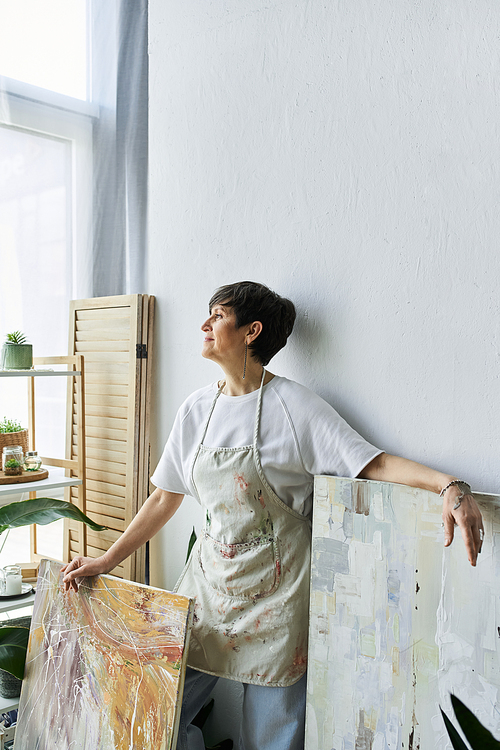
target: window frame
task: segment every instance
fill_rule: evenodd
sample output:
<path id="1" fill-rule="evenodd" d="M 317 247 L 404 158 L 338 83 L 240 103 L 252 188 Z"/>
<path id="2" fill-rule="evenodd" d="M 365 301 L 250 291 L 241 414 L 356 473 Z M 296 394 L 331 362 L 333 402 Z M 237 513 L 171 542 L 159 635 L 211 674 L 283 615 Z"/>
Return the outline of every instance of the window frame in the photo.
<path id="1" fill-rule="evenodd" d="M 68 142 L 71 148 L 71 260 L 72 277 L 69 292 L 69 299 L 91 296 L 92 284 L 92 244 L 93 228 L 92 223 L 93 187 L 93 132 L 95 123 L 99 118 L 99 105 L 81 100 L 19 81 L 0 76 L 0 125 L 37 135 L 54 138 Z"/>

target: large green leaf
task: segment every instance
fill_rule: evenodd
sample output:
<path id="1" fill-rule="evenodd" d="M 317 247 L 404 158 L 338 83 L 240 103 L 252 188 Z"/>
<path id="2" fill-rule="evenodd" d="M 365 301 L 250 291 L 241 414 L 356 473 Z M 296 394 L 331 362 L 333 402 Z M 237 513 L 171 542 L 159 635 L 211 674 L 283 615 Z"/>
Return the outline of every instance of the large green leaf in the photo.
<path id="1" fill-rule="evenodd" d="M 188 544 L 186 560 L 186 564 L 189 559 L 192 549 L 197 539 L 197 536 L 194 527 L 193 528 Z"/>
<path id="2" fill-rule="evenodd" d="M 15 502 L 0 508 L 0 534 L 7 529 L 34 524 L 46 525 L 61 518 L 67 518 L 85 523 L 95 531 L 101 531 L 107 528 L 96 523 L 87 516 L 76 506 L 68 502 L 49 498 L 36 498 L 28 500 Z"/>
<path id="3" fill-rule="evenodd" d="M 444 711 L 440 708 L 443 719 L 454 750 L 469 750 L 452 723 Z"/>
<path id="4" fill-rule="evenodd" d="M 0 668 L 10 673 L 19 679 L 23 679 L 29 633 L 29 628 L 6 626 L 0 628 Z"/>
<path id="5" fill-rule="evenodd" d="M 457 720 L 473 750 L 500 750 L 500 742 L 495 739 L 489 730 L 486 729 L 474 715 L 453 693 L 450 697 Z"/>

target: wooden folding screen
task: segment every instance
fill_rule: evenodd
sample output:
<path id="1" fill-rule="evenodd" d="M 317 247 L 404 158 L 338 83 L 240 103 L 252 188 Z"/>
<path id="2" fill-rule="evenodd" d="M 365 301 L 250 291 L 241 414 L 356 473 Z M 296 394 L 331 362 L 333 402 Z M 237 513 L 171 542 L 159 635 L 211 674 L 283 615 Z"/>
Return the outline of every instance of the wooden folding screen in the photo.
<path id="1" fill-rule="evenodd" d="M 106 531 L 94 532 L 77 522 L 67 522 L 65 532 L 65 557 L 69 560 L 79 554 L 96 557 L 103 553 L 119 538 L 147 497 L 149 473 L 149 413 L 154 297 L 146 295 L 125 295 L 74 301 L 70 304 L 70 353 L 83 355 L 85 364 L 86 482 L 86 512 L 96 521 L 108 527 Z M 142 582 L 145 574 L 145 550 L 142 548 L 111 572 L 115 575 Z M 67 456 L 73 459 L 77 453 L 76 428 L 76 400 L 74 386 L 68 394 Z M 76 503 L 78 493 L 72 488 L 67 492 L 68 499 Z"/>

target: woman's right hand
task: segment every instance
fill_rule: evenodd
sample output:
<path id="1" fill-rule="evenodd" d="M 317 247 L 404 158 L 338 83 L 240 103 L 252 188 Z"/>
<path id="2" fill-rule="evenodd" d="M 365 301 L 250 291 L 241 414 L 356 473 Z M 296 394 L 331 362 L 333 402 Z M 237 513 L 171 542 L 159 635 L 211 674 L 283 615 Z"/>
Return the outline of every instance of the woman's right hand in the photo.
<path id="1" fill-rule="evenodd" d="M 110 568 L 105 558 L 105 555 L 97 558 L 92 558 L 79 556 L 74 558 L 71 562 L 62 567 L 61 570 L 64 574 L 63 582 L 65 587 L 65 591 L 72 589 L 77 592 L 79 587 L 76 578 L 89 577 L 109 572 Z"/>

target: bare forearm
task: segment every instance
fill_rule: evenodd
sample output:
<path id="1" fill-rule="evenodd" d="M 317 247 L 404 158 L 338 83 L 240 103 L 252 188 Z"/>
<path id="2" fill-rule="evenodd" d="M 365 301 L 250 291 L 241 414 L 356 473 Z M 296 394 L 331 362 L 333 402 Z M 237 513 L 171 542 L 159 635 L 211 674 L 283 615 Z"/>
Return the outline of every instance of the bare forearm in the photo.
<path id="1" fill-rule="evenodd" d="M 78 588 L 77 578 L 107 573 L 112 570 L 153 536 L 174 514 L 182 502 L 183 495 L 162 490 L 157 488 L 150 496 L 124 533 L 101 557 L 92 558 L 77 556 L 69 563 L 63 566 L 62 571 L 64 575 L 63 579 L 66 591 L 72 589 L 76 592 Z"/>
<path id="2" fill-rule="evenodd" d="M 435 470 L 413 461 L 384 453 L 378 456 L 359 474 L 360 478 L 403 484 L 423 489 L 439 494 L 446 488 L 443 494 L 443 522 L 445 534 L 445 546 L 449 546 L 453 540 L 455 523 L 459 526 L 465 543 L 470 563 L 475 567 L 478 554 L 481 550 L 484 533 L 481 513 L 467 485 L 455 482 L 456 477 Z"/>
<path id="3" fill-rule="evenodd" d="M 403 484 L 427 490 L 439 494 L 446 485 L 456 477 L 438 471 L 413 461 L 400 457 L 384 453 L 378 456 L 359 474 L 360 478 Z"/>
<path id="4" fill-rule="evenodd" d="M 104 555 L 110 571 L 155 535 L 175 513 L 182 501 L 184 495 L 168 492 L 157 488 L 148 498 L 123 534 L 109 549 Z"/>

